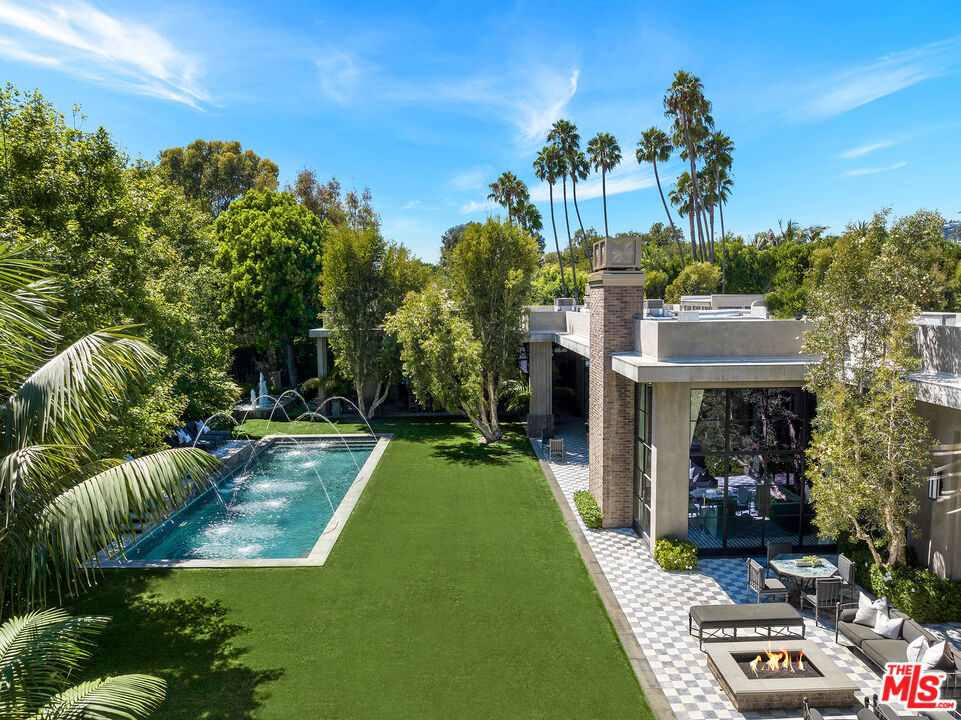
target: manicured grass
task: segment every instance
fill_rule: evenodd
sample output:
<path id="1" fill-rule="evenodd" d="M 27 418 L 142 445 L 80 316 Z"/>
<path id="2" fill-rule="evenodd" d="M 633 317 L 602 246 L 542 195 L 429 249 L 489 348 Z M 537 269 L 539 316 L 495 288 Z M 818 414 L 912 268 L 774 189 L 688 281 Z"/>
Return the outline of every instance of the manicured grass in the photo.
<path id="1" fill-rule="evenodd" d="M 546 718 L 653 717 L 526 438 L 514 429 L 504 445 L 480 447 L 471 428 L 462 423 L 397 421 L 381 423 L 374 429 L 395 435 L 324 568 L 115 571 L 72 609 L 114 616 L 94 660 L 93 673 L 146 672 L 161 675 L 170 683 L 161 718 L 266 718 L 296 720 L 300 718 L 503 717 Z"/>

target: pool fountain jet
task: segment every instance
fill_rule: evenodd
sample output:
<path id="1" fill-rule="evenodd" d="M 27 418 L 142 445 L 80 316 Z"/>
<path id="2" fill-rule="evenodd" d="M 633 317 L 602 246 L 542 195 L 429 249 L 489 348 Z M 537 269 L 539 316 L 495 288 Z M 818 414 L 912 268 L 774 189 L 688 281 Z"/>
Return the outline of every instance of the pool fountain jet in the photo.
<path id="1" fill-rule="evenodd" d="M 263 374 L 261 371 L 259 378 L 258 391 L 259 395 L 257 399 L 257 407 L 265 408 L 270 406 L 272 399 L 268 394 L 266 382 Z"/>

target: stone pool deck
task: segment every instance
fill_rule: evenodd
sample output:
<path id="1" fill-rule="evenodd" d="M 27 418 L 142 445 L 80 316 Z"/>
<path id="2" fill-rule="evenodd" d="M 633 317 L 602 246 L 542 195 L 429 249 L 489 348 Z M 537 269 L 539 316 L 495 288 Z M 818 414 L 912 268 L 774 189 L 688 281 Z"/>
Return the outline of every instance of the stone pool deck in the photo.
<path id="1" fill-rule="evenodd" d="M 566 462 L 547 461 L 546 451 L 538 440 L 531 440 L 536 453 L 551 474 L 568 507 L 565 516 L 577 524 L 604 578 L 598 585 L 604 595 L 604 585 L 608 585 L 621 611 L 611 614 L 616 627 L 621 612 L 644 657 L 632 660 L 643 688 L 648 667 L 661 693 L 647 693 L 659 719 L 673 716 L 681 720 L 729 720 L 769 718 L 800 718 L 801 710 L 783 710 L 740 713 L 736 711 L 710 672 L 705 653 L 699 651 L 696 637 L 688 635 L 687 620 L 689 607 L 700 604 L 745 602 L 746 574 L 745 558 L 709 558 L 700 560 L 696 572 L 667 572 L 655 563 L 650 552 L 631 529 L 602 530 L 586 528 L 573 504 L 573 492 L 588 489 L 588 448 L 582 423 L 572 423 L 558 427 L 556 436 L 565 439 Z M 859 687 L 858 698 L 880 692 L 880 674 L 859 659 L 846 644 L 835 644 L 833 621 L 817 628 L 811 613 L 804 612 L 808 637 Z M 961 639 L 961 624 L 928 626 L 934 632 L 948 637 L 957 645 Z M 856 710 L 850 708 L 822 710 L 824 717 L 854 719 Z M 656 695 L 662 693 L 668 707 L 659 708 Z M 630 637 L 624 646 L 631 657 Z"/>

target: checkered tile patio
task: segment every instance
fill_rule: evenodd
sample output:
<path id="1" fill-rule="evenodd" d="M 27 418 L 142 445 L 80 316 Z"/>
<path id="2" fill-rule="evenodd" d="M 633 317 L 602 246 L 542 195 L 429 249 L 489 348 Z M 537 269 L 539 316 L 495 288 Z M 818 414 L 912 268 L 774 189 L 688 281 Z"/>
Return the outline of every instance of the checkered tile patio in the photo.
<path id="1" fill-rule="evenodd" d="M 556 436 L 564 438 L 566 461 L 549 464 L 669 702 L 679 720 L 733 720 L 743 718 L 800 718 L 800 711 L 777 711 L 743 714 L 735 711 L 707 668 L 706 656 L 698 650 L 697 640 L 688 634 L 687 616 L 689 607 L 698 604 L 745 601 L 746 571 L 744 558 L 710 558 L 700 560 L 697 572 L 669 573 L 659 567 L 644 544 L 632 530 L 596 530 L 585 527 L 574 507 L 573 492 L 588 488 L 588 449 L 582 423 L 573 422 L 558 428 Z M 861 689 L 860 697 L 880 692 L 880 676 L 843 645 L 835 644 L 833 626 L 817 628 L 810 613 L 805 613 L 808 637 L 835 661 Z M 961 626 L 932 626 L 932 630 L 945 633 L 958 642 L 961 638 Z M 835 718 L 855 718 L 851 709 L 824 711 L 825 716 Z M 546 452 L 535 439 L 533 445 L 539 457 L 546 460 Z"/>

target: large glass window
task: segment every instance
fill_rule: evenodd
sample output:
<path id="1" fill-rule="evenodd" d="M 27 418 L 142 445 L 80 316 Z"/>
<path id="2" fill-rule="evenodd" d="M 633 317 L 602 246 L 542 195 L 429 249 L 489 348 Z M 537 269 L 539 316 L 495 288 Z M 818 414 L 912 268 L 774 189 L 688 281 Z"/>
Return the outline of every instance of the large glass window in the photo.
<path id="1" fill-rule="evenodd" d="M 808 485 L 804 481 L 804 450 L 807 443 L 812 400 L 801 388 L 738 388 L 693 390 L 691 394 L 690 460 L 689 467 L 689 538 L 705 552 L 762 552 L 766 542 L 792 542 L 795 546 L 810 547 L 821 543 L 812 527 Z"/>
<path id="2" fill-rule="evenodd" d="M 652 412 L 653 386 L 649 384 L 637 384 L 635 392 L 635 458 L 633 500 L 633 523 L 636 533 L 649 540 L 651 518 L 652 464 Z"/>

